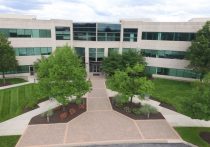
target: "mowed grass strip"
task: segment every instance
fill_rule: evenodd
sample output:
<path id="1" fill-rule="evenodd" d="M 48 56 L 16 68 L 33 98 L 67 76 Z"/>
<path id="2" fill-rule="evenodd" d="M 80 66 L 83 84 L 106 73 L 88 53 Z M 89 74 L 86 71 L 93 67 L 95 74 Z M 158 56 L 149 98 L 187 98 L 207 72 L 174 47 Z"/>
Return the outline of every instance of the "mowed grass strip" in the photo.
<path id="1" fill-rule="evenodd" d="M 193 86 L 192 87 L 192 82 L 187 82 L 171 80 L 155 78 L 153 81 L 155 85 L 155 89 L 152 94 L 153 97 L 157 100 L 165 103 L 171 105 L 176 108 L 177 111 L 181 113 L 186 113 L 184 109 L 184 106 L 185 102 L 190 101 L 191 94 Z"/>
<path id="2" fill-rule="evenodd" d="M 210 145 L 210 144 L 209 144 L 200 137 L 199 134 L 202 132 L 210 132 L 210 128 L 200 127 L 177 127 L 175 128 L 176 130 L 182 138 L 184 140 L 198 146 L 199 147 L 209 147 Z"/>
<path id="3" fill-rule="evenodd" d="M 0 91 L 0 122 L 1 122 L 14 117 L 21 114 L 23 112 L 24 108 L 30 108 L 34 107 L 41 98 L 37 96 L 35 92 L 37 91 L 37 85 L 35 84 L 29 84 L 21 86 L 12 88 L 1 90 Z"/>
<path id="4" fill-rule="evenodd" d="M 19 138 L 21 137 L 19 136 L 0 136 L 0 147 L 15 147 L 16 143 L 17 143 Z"/>

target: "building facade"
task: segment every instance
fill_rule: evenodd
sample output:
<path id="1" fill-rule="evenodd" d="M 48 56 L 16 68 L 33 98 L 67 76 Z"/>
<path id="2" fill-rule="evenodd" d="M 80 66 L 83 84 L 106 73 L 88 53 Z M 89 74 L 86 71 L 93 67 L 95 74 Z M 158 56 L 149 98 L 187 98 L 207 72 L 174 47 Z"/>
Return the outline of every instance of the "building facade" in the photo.
<path id="1" fill-rule="evenodd" d="M 85 64 L 86 70 L 89 74 L 100 72 L 100 65 L 104 57 L 108 56 L 113 52 L 117 52 L 121 53 L 135 49 L 141 51 L 144 56 L 145 56 L 147 64 L 146 72 L 153 74 L 153 76 L 160 77 L 189 80 L 199 78 L 200 75 L 187 68 L 189 62 L 185 58 L 186 49 L 191 45 L 191 41 L 195 38 L 195 34 L 205 23 L 208 19 L 193 19 L 187 22 L 156 22 L 140 20 L 122 20 L 118 23 L 97 23 L 93 22 L 89 23 L 75 23 L 70 20 L 38 20 L 35 16 L 9 17 L 0 17 L 0 32 L 6 35 L 9 39 L 16 53 L 16 56 L 20 66 L 14 71 L 9 71 L 7 76 L 28 76 L 33 75 L 34 71 L 33 65 L 36 60 L 41 58 L 41 55 L 47 56 L 54 52 L 56 48 L 67 44 L 75 49 L 76 53 L 82 58 Z"/>

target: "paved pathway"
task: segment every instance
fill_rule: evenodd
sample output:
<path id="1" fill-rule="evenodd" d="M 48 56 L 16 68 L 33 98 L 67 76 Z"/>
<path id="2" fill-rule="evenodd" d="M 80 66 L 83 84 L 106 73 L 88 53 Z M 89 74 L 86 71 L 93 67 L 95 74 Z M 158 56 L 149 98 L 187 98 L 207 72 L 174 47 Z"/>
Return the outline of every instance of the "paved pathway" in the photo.
<path id="1" fill-rule="evenodd" d="M 103 78 L 97 77 L 91 77 L 93 89 L 88 95 L 87 102 L 87 111 L 71 121 L 67 123 L 54 124 L 34 125 L 29 125 L 25 132 L 19 141 L 17 147 L 54 147 L 75 146 L 79 145 L 104 144 L 123 143 L 146 142 L 183 142 L 171 126 L 164 120 L 141 120 L 135 121 L 115 111 L 113 111 L 106 92 L 105 81 Z"/>
<path id="2" fill-rule="evenodd" d="M 152 100 L 149 99 L 144 101 L 140 101 L 138 98 L 134 97 L 133 101 L 145 103 L 149 104 L 157 108 L 162 114 L 170 125 L 174 127 L 210 127 L 210 121 L 201 120 L 197 119 L 193 119 L 187 116 L 174 111 L 168 109 L 163 107 L 159 106 L 160 102 L 159 102 Z M 107 88 L 107 92 L 110 97 L 116 96 L 117 92 L 114 92 L 108 89 Z"/>
<path id="3" fill-rule="evenodd" d="M 57 107 L 58 105 L 59 104 L 54 101 L 48 101 L 50 100 L 43 102 L 39 104 L 39 108 L 36 109 L 23 114 L 16 117 L 8 120 L 1 123 L 0 124 L 0 136 L 11 135 L 22 135 L 25 129 L 27 128 L 28 124 L 32 117 L 33 117 L 49 110 L 50 109 Z"/>
<path id="4" fill-rule="evenodd" d="M 24 83 L 20 83 L 6 86 L 0 87 L 0 90 L 11 88 L 20 86 L 30 84 L 34 82 L 22 82 Z"/>

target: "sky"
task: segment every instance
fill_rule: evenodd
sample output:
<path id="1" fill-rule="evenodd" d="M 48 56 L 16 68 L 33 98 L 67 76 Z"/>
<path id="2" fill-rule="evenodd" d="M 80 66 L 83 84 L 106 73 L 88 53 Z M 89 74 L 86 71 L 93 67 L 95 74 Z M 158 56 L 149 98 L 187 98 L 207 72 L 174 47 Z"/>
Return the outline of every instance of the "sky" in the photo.
<path id="1" fill-rule="evenodd" d="M 149 18 L 153 21 L 161 21 L 165 22 L 178 21 L 187 21 L 193 18 L 205 17 L 210 17 L 210 0 L 0 0 L 0 14 L 23 14 L 36 15 L 38 19 L 68 19 L 77 22 L 118 22 L 122 19 L 134 19 Z"/>

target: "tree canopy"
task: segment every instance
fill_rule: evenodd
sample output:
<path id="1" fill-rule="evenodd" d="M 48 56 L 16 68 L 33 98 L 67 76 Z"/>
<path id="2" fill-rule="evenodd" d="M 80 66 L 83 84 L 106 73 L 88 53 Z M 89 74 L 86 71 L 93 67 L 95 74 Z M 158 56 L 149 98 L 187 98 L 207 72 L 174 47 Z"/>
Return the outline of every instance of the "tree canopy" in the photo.
<path id="1" fill-rule="evenodd" d="M 119 54 L 115 52 L 111 54 L 102 61 L 102 71 L 106 73 L 106 74 L 110 76 L 113 75 L 116 70 L 125 71 L 128 66 L 132 67 L 137 64 L 141 64 L 146 65 L 145 59 L 144 58 L 140 52 L 133 49 L 134 50 L 130 50 L 127 52 L 122 53 L 124 54 Z"/>
<path id="2" fill-rule="evenodd" d="M 141 76 L 143 71 L 144 71 L 144 65 L 140 64 L 136 64 L 135 66 L 131 67 L 127 67 L 125 71 L 118 71 L 120 70 L 115 71 L 114 75 L 110 77 L 107 81 L 108 87 L 113 90 L 118 92 L 123 95 L 131 98 L 131 103 L 133 98 L 135 94 L 136 95 L 140 97 L 138 98 L 144 98 L 144 96 L 150 94 L 154 87 L 154 85 L 149 79 L 148 81 L 146 77 Z"/>
<path id="3" fill-rule="evenodd" d="M 59 48 L 52 54 L 47 58 L 43 58 L 38 62 L 37 67 L 38 65 L 37 72 L 38 82 L 40 89 L 40 91 L 43 95 L 57 99 L 60 103 L 64 105 L 68 104 L 69 100 L 68 96 L 69 97 L 75 96 L 79 98 L 83 95 L 90 90 L 90 84 L 86 79 L 86 73 L 84 68 L 82 65 L 81 61 L 71 48 L 67 46 L 66 46 Z"/>
<path id="4" fill-rule="evenodd" d="M 187 51 L 187 56 L 186 56 L 189 61 L 190 59 L 190 63 L 189 67 L 193 69 L 195 71 L 199 72 L 203 75 L 204 75 L 209 72 L 210 72 L 210 21 L 204 25 L 202 29 L 201 29 L 196 33 L 196 37 L 195 40 L 193 40 L 191 45 Z"/>
<path id="5" fill-rule="evenodd" d="M 11 45 L 10 41 L 8 41 L 8 40 L 4 35 L 0 33 L 0 71 L 2 74 L 4 81 L 4 85 L 5 83 L 5 74 L 7 71 L 15 69 L 17 67 L 18 63 L 16 59 L 15 51 L 14 51 L 12 46 Z"/>
<path id="6" fill-rule="evenodd" d="M 186 106 L 186 111 L 188 111 L 187 113 L 193 118 L 197 119 L 201 119 L 210 120 L 210 73 L 209 73 L 205 75 L 202 81 L 196 81 L 194 85 L 194 89 L 192 91 L 192 96 L 191 101 L 187 102 L 185 106 Z"/>

